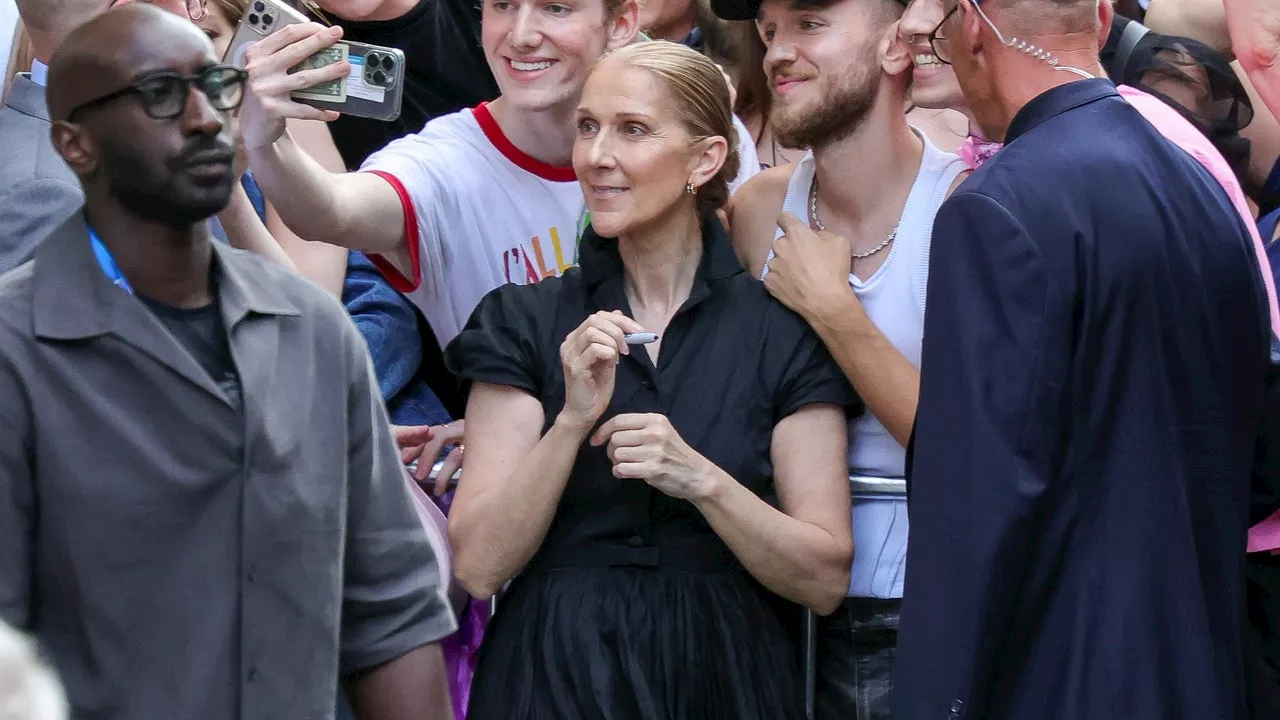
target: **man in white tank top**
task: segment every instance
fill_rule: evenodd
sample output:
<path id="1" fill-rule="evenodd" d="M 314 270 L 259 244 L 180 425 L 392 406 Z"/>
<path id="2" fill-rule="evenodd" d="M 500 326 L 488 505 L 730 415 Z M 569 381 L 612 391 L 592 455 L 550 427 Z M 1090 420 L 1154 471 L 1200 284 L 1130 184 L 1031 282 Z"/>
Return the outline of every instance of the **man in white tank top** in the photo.
<path id="1" fill-rule="evenodd" d="M 819 622 L 817 718 L 889 718 L 892 670 L 905 565 L 908 526 L 904 493 L 868 493 L 869 486 L 899 488 L 917 401 L 928 260 L 934 214 L 967 169 L 959 157 L 939 150 L 908 125 L 904 112 L 912 56 L 894 33 L 903 8 L 896 0 L 839 0 L 811 3 L 776 0 L 713 0 L 712 7 L 724 19 L 755 19 L 768 49 L 764 64 L 775 96 L 771 124 L 783 145 L 812 148 L 798 164 L 767 170 L 747 183 L 733 198 L 732 229 L 739 255 L 772 293 L 813 325 L 865 401 L 870 413 L 850 420 L 850 475 L 868 480 L 852 484 L 855 553 L 848 599 L 838 613 Z"/>

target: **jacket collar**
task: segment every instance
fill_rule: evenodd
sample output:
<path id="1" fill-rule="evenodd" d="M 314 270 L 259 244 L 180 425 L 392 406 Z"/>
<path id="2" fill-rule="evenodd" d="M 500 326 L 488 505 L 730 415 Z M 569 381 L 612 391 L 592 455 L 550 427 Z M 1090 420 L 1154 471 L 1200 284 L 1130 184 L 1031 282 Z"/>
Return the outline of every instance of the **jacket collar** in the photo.
<path id="1" fill-rule="evenodd" d="M 5 99 L 5 104 L 18 112 L 46 122 L 52 123 L 46 100 L 45 88 L 33 82 L 27 74 L 18 74 L 14 78 L 8 95 Z"/>
<path id="2" fill-rule="evenodd" d="M 1109 79 L 1100 78 L 1074 81 L 1051 89 L 1039 95 L 1026 104 L 1014 117 L 1006 133 L 1004 144 L 1008 145 L 1037 126 L 1071 110 L 1107 97 L 1119 97 L 1114 85 Z"/>
<path id="3" fill-rule="evenodd" d="M 37 339 L 58 341 L 79 340 L 107 335 L 119 338 L 219 397 L 226 397 L 199 364 L 166 331 L 141 301 L 112 284 L 98 263 L 91 246 L 85 218 L 81 210 L 70 218 L 36 248 L 33 275 L 33 327 Z M 301 315 L 298 306 L 286 296 L 260 259 L 215 242 L 213 255 L 218 279 L 217 297 L 229 337 L 235 337 L 236 326 L 252 315 L 269 316 Z"/>

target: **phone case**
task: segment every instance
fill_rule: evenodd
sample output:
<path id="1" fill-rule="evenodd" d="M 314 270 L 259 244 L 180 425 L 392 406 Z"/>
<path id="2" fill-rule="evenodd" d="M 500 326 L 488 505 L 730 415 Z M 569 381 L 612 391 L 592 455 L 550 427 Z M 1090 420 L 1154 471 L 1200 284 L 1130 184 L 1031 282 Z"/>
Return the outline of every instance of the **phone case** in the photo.
<path id="1" fill-rule="evenodd" d="M 333 45 L 345 56 L 350 68 L 343 91 L 327 100 L 317 93 L 302 92 L 293 96 L 298 102 L 352 116 L 389 121 L 399 118 L 403 99 L 405 71 L 405 55 L 400 49 L 347 41 L 341 41 Z M 244 52 L 247 46 L 289 25 L 309 22 L 307 17 L 281 0 L 251 0 L 224 58 L 224 62 L 239 68 L 245 67 Z"/>
<path id="2" fill-rule="evenodd" d="M 300 102 L 319 108 L 337 111 L 345 115 L 388 121 L 396 120 L 400 115 L 403 97 L 405 72 L 405 54 L 399 49 L 354 42 L 339 41 L 334 47 L 345 46 L 350 70 L 346 84 L 344 100 L 325 100 L 312 97 L 296 99 Z"/>
<path id="3" fill-rule="evenodd" d="M 245 65 L 244 52 L 247 46 L 289 25 L 309 22 L 304 14 L 280 0 L 251 0 L 239 24 L 224 58 L 225 63 L 243 69 Z"/>

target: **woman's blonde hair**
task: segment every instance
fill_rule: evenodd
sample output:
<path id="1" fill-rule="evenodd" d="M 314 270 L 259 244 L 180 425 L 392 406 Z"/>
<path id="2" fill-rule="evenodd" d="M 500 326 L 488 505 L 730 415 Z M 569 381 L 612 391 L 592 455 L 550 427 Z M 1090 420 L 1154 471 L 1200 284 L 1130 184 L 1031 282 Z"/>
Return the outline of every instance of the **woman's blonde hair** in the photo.
<path id="1" fill-rule="evenodd" d="M 684 45 L 661 40 L 634 43 L 608 54 L 603 59 L 617 60 L 630 67 L 647 71 L 659 81 L 669 94 L 675 112 L 686 132 L 697 142 L 716 136 L 724 138 L 727 144 L 727 155 L 718 173 L 696 191 L 699 210 L 714 210 L 723 207 L 729 199 L 729 183 L 737 176 L 740 162 L 737 150 L 738 140 L 734 123 L 728 84 L 720 68 L 700 53 Z"/>

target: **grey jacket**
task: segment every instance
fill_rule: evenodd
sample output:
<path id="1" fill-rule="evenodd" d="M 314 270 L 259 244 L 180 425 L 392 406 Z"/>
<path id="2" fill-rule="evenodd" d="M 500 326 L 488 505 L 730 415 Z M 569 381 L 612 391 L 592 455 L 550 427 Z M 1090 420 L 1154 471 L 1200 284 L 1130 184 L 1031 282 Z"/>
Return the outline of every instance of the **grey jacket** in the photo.
<path id="1" fill-rule="evenodd" d="M 0 273 L 4 273 L 30 259 L 37 244 L 74 214 L 83 202 L 83 195 L 77 177 L 54 149 L 50 136 L 51 122 L 46 103 L 44 88 L 31 81 L 29 75 L 21 74 L 15 78 L 9 94 L 0 110 Z"/>

